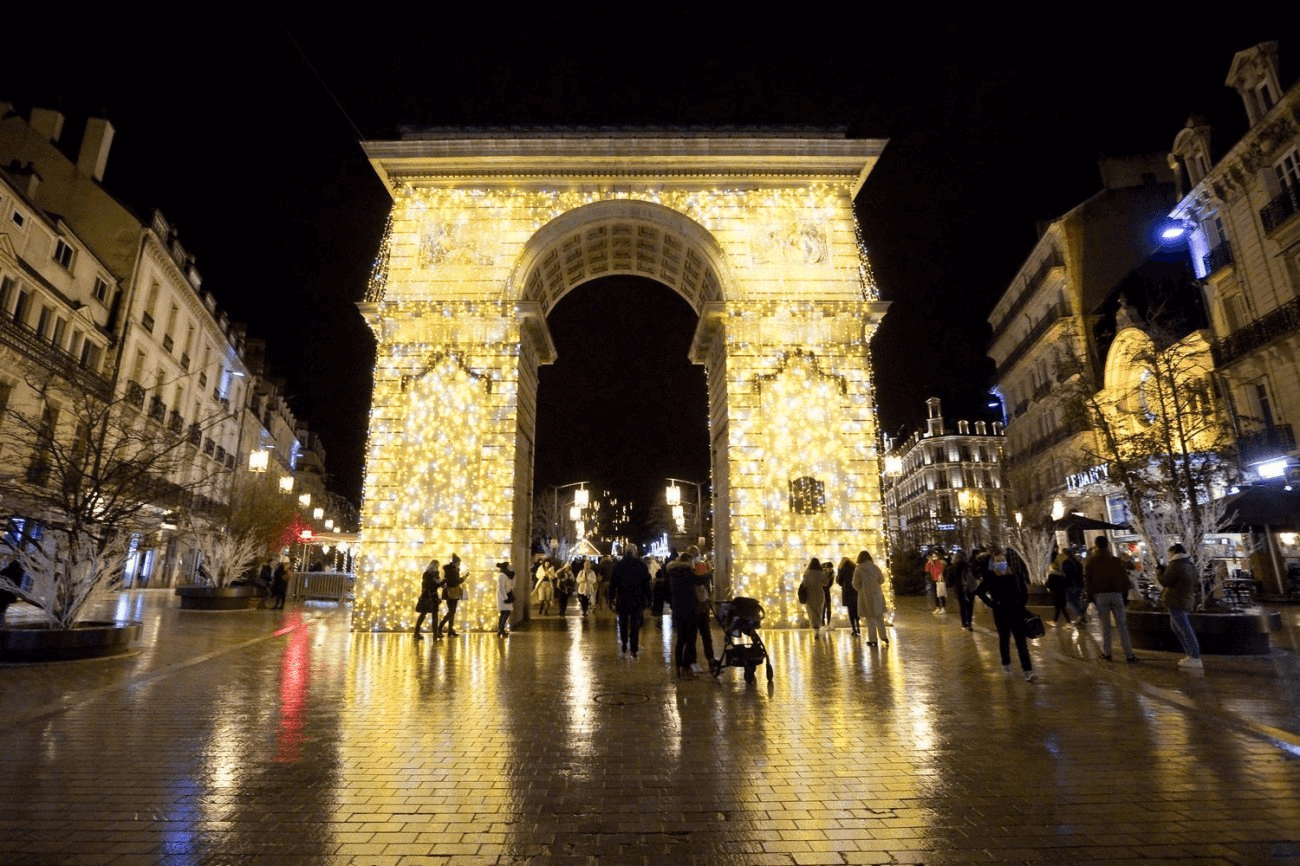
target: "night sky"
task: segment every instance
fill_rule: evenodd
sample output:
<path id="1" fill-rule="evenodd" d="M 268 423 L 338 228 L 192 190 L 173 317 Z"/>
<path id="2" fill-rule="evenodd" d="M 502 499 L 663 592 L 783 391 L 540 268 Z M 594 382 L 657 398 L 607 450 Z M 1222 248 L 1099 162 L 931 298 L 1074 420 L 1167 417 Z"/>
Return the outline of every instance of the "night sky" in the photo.
<path id="1" fill-rule="evenodd" d="M 399 125 L 845 125 L 852 136 L 891 139 L 856 204 L 883 297 L 894 302 L 875 343 L 882 426 L 896 434 L 923 417 L 925 397 L 940 396 L 949 417 L 973 417 L 984 405 L 992 374 L 985 317 L 1036 240 L 1035 222 L 1057 216 L 1098 190 L 1097 157 L 1167 150 L 1190 112 L 1210 117 L 1220 151 L 1231 145 L 1246 126 L 1238 97 L 1222 84 L 1234 52 L 1268 39 L 1279 39 L 1284 86 L 1294 83 L 1300 48 L 1274 27 L 1239 23 L 1230 15 L 1181 25 L 1164 9 L 1147 15 L 1092 6 L 1072 19 L 999 22 L 926 4 L 921 15 L 884 14 L 880 3 L 767 31 L 670 16 L 629 29 L 522 22 L 519 34 L 502 33 L 496 9 L 456 30 L 444 19 L 301 25 L 202 19 L 171 32 L 117 20 L 22 41 L 23 22 L 6 21 L 7 69 L 0 95 L 25 114 L 33 104 L 61 109 L 69 116 L 64 138 L 75 149 L 86 113 L 107 115 L 118 129 L 104 185 L 143 214 L 158 206 L 176 226 L 221 306 L 271 344 L 271 366 L 286 379 L 291 407 L 324 439 L 334 489 L 358 500 L 374 344 L 354 305 L 363 295 L 389 203 L 356 142 L 395 137 Z M 537 462 L 539 483 L 564 483 L 597 476 L 656 486 L 663 475 L 702 477 L 707 473 L 703 372 L 684 361 L 695 319 L 683 301 L 657 284 L 613 278 L 588 285 L 557 305 L 549 321 L 562 360 L 543 372 Z"/>

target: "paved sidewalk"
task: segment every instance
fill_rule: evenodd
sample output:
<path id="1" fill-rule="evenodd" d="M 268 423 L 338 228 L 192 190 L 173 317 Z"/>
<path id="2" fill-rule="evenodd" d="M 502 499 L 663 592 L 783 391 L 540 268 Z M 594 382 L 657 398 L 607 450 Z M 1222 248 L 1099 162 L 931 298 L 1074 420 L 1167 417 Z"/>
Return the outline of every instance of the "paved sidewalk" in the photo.
<path id="1" fill-rule="evenodd" d="M 1146 653 L 1135 667 L 1095 661 L 1095 635 L 1053 630 L 1033 647 L 1039 682 L 1002 674 L 986 610 L 973 634 L 905 599 L 889 647 L 868 648 L 843 629 L 817 640 L 807 630 L 768 632 L 776 683 L 746 686 L 738 671 L 678 681 L 669 674 L 669 633 L 649 624 L 641 660 L 619 660 L 609 614 L 534 621 L 506 641 L 487 633 L 415 643 L 409 634 L 352 635 L 346 610 L 327 605 L 220 614 L 179 611 L 165 591 L 124 593 L 118 609 L 146 622 L 140 651 L 127 658 L 0 669 L 0 863 L 148 864 L 694 863 L 755 864 L 1164 862 L 1173 863 L 1300 863 L 1300 674 L 1296 609 L 1283 609 L 1288 630 L 1270 657 L 1208 658 L 1203 675 L 1178 671 L 1172 654 Z"/>

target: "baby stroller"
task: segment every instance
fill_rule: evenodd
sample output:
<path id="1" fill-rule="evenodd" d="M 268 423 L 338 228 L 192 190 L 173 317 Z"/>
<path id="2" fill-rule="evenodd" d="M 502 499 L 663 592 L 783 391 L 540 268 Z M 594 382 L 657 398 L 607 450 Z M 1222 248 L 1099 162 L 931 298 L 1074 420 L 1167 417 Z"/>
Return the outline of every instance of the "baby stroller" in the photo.
<path id="1" fill-rule="evenodd" d="M 732 601 L 719 603 L 715 608 L 715 616 L 724 633 L 724 644 L 721 657 L 711 662 L 711 673 L 717 678 L 724 667 L 743 667 L 745 682 L 752 683 L 756 681 L 756 669 L 759 664 L 766 664 L 766 675 L 769 682 L 773 681 L 773 668 L 763 642 L 758 634 L 764 615 L 763 607 L 756 599 L 736 596 Z"/>

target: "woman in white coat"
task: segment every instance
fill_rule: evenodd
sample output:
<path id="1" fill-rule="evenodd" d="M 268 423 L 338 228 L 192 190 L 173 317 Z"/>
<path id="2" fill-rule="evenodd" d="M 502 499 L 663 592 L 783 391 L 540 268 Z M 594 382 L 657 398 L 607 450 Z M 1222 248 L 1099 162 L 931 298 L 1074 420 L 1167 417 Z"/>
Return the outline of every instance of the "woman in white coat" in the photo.
<path id="1" fill-rule="evenodd" d="M 514 573 L 510 568 L 508 562 L 502 562 L 497 564 L 498 571 L 496 593 L 499 612 L 499 620 L 497 633 L 498 637 L 508 637 L 507 625 L 513 611 L 514 587 Z"/>
<path id="2" fill-rule="evenodd" d="M 858 615 L 866 627 L 868 639 L 867 646 L 877 646 L 877 638 L 887 644 L 884 620 L 886 609 L 885 599 L 883 591 L 884 576 L 880 569 L 875 565 L 869 552 L 864 550 L 859 553 L 852 581 L 853 588 L 858 592 Z"/>

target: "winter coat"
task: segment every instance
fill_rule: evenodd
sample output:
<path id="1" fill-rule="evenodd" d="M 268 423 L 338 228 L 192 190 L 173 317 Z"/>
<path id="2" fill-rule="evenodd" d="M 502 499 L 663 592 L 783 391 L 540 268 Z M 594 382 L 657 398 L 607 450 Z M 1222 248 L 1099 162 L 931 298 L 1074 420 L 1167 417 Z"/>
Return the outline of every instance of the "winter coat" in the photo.
<path id="1" fill-rule="evenodd" d="M 880 569 L 872 561 L 857 563 L 851 584 L 858 594 L 858 612 L 860 616 L 874 618 L 883 616 L 886 610 L 885 599 L 883 591 L 884 576 Z"/>
<path id="2" fill-rule="evenodd" d="M 438 592 L 442 582 L 436 570 L 431 571 L 427 569 L 422 576 L 422 585 L 421 594 L 416 605 L 416 612 L 421 613 L 437 613 L 439 605 Z"/>
<path id="3" fill-rule="evenodd" d="M 595 595 L 597 590 L 598 576 L 596 572 L 588 566 L 580 572 L 577 581 L 577 592 L 581 595 L 590 597 Z"/>
<path id="4" fill-rule="evenodd" d="M 624 556 L 615 565 L 610 581 L 608 592 L 612 606 L 620 614 L 630 614 L 640 612 L 649 605 L 651 600 L 651 579 L 649 570 L 645 563 L 634 556 Z"/>
<path id="5" fill-rule="evenodd" d="M 692 561 L 678 558 L 667 566 L 671 606 L 674 618 L 694 617 L 697 613 L 699 604 L 695 591 L 696 577 Z"/>
<path id="6" fill-rule="evenodd" d="M 1188 611 L 1195 609 L 1195 590 L 1198 580 L 1198 574 L 1188 554 L 1176 554 L 1171 557 L 1165 571 L 1156 578 L 1163 588 L 1159 601 L 1167 608 Z"/>
<path id="7" fill-rule="evenodd" d="M 852 611 L 856 616 L 858 605 L 858 594 L 852 583 L 855 567 L 852 562 L 846 561 L 840 566 L 835 582 L 841 587 L 841 593 L 842 607 Z"/>
<path id="8" fill-rule="evenodd" d="M 821 625 L 825 608 L 825 598 L 824 589 L 828 586 L 829 578 L 821 568 L 808 568 L 803 575 L 801 585 L 805 588 L 806 596 L 806 602 L 811 624 L 816 627 Z"/>
<path id="9" fill-rule="evenodd" d="M 513 591 L 514 585 L 514 578 L 504 572 L 498 571 L 496 593 L 498 610 L 503 611 L 513 611 L 513 602 L 508 599 L 508 595 Z"/>
<path id="10" fill-rule="evenodd" d="M 449 600 L 461 599 L 464 595 L 463 580 L 458 563 L 447 563 L 443 568 L 444 597 Z"/>
<path id="11" fill-rule="evenodd" d="M 1095 549 L 1085 562 L 1084 569 L 1084 577 L 1085 591 L 1091 596 L 1100 593 L 1117 593 L 1126 594 L 1132 586 L 1125 563 L 1108 550 Z"/>

